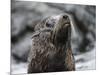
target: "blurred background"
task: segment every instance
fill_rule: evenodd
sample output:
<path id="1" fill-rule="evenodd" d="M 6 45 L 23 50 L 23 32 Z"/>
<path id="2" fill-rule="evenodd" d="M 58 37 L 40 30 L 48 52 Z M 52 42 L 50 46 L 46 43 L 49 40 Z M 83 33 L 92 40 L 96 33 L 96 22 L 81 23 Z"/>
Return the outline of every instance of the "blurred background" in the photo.
<path id="1" fill-rule="evenodd" d="M 95 62 L 96 58 L 95 54 L 96 48 L 96 6 L 90 5 L 84 5 L 68 4 L 50 3 L 39 2 L 29 1 L 22 1 L 12 0 L 11 7 L 11 73 L 15 74 L 22 73 L 27 73 L 27 59 L 29 51 L 31 47 L 32 40 L 31 38 L 34 31 L 34 28 L 39 21 L 45 17 L 49 16 L 56 15 L 64 13 L 66 13 L 70 14 L 74 24 L 75 31 L 73 32 L 72 33 L 72 41 L 71 45 L 72 45 L 73 52 L 75 56 L 76 69 L 77 71 L 84 70 L 94 70 L 96 69 Z"/>

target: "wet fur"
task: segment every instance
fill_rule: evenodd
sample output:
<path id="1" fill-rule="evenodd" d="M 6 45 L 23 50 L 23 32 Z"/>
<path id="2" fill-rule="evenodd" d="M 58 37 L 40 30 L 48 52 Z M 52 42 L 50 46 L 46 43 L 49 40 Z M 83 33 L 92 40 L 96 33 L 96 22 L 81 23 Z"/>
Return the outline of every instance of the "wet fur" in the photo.
<path id="1" fill-rule="evenodd" d="M 71 25 L 67 27 L 63 28 L 65 27 L 61 26 L 59 28 L 59 25 L 54 28 L 49 28 L 45 27 L 45 24 L 46 20 L 50 18 L 51 17 L 49 17 L 45 19 L 38 24 L 35 28 L 35 33 L 33 34 L 32 41 L 32 47 L 30 52 L 29 57 L 28 73 L 34 73 L 49 72 L 67 71 L 74 71 L 75 69 L 75 64 L 74 59 L 71 48 L 71 43 L 70 45 L 71 39 L 70 40 L 71 36 Z M 58 23 L 60 21 L 59 19 Z"/>

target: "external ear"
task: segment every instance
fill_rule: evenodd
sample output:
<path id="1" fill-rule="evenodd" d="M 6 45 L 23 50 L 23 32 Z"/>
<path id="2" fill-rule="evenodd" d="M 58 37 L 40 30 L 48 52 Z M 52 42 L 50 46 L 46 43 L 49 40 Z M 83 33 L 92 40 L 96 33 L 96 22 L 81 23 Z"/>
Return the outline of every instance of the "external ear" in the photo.
<path id="1" fill-rule="evenodd" d="M 39 36 L 40 32 L 41 31 L 37 31 L 33 33 L 32 38 L 37 37 L 35 36 Z"/>

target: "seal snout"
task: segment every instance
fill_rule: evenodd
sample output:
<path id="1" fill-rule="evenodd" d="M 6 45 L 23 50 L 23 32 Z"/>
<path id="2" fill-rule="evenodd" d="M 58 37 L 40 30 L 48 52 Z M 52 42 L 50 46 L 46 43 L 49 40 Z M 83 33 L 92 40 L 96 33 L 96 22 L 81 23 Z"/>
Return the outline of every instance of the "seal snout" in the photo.
<path id="1" fill-rule="evenodd" d="M 62 18 L 66 20 L 67 18 L 68 20 L 68 15 L 63 15 Z"/>
<path id="2" fill-rule="evenodd" d="M 62 20 L 62 24 L 61 24 L 63 28 L 64 25 L 64 28 L 70 25 L 70 22 L 69 15 L 65 14 L 62 14 L 60 18 L 61 22 Z"/>
<path id="3" fill-rule="evenodd" d="M 65 14 L 61 16 L 63 17 L 62 18 L 65 22 L 65 23 L 69 24 L 70 22 L 69 16 Z"/>

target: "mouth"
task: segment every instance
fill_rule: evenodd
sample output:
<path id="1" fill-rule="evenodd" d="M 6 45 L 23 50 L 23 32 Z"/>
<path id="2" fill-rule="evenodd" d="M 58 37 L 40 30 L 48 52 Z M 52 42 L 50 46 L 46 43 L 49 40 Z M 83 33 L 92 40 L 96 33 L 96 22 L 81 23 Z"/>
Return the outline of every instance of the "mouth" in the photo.
<path id="1" fill-rule="evenodd" d="M 69 26 L 70 25 L 70 21 L 68 17 L 67 20 L 62 24 L 65 26 Z"/>
<path id="2" fill-rule="evenodd" d="M 66 25 L 66 27 L 70 25 L 70 22 L 66 22 L 62 25 L 65 27 Z"/>

